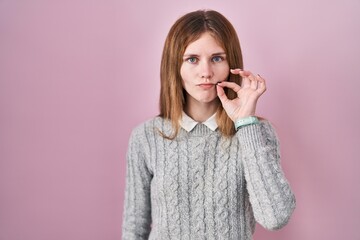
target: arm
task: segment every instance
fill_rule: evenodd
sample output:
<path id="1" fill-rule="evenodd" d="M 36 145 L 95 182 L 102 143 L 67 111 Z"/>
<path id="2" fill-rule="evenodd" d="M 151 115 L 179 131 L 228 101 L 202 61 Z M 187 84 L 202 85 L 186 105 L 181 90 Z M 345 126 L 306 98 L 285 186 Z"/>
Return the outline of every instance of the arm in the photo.
<path id="1" fill-rule="evenodd" d="M 150 186 L 152 175 L 147 166 L 144 151 L 144 146 L 141 146 L 141 141 L 143 138 L 140 133 L 140 129 L 135 129 L 130 137 L 129 146 L 127 154 L 127 162 L 126 185 L 124 208 L 122 231 L 122 239 L 127 240 L 148 239 L 150 231 L 151 219 L 151 209 L 150 190 Z"/>
<path id="2" fill-rule="evenodd" d="M 244 171 L 249 195 L 249 199 L 253 209 L 256 221 L 266 228 L 271 230 L 278 229 L 285 225 L 288 221 L 295 207 L 295 198 L 285 177 L 281 169 L 279 151 L 279 144 L 274 130 L 268 122 L 264 121 L 258 124 L 246 126 L 238 130 L 237 135 L 240 142 L 243 158 Z M 238 69 L 231 69 L 230 73 L 242 76 L 241 86 L 233 82 L 225 81 L 217 84 L 217 92 L 224 108 L 230 119 L 235 122 L 240 119 L 250 116 L 254 116 L 258 99 L 266 90 L 266 85 L 265 80 L 259 74 L 255 76 L 251 72 Z M 231 88 L 238 96 L 233 99 L 229 99 L 226 95 L 223 88 Z"/>
<path id="3" fill-rule="evenodd" d="M 296 205 L 295 197 L 291 190 L 290 186 L 284 175 L 280 165 L 279 143 L 274 130 L 270 124 L 266 121 L 262 121 L 258 124 L 244 127 L 238 130 L 237 135 L 240 141 L 243 158 L 243 162 L 245 175 L 250 202 L 251 203 L 256 221 L 265 228 L 271 230 L 276 230 L 286 225 Z"/>

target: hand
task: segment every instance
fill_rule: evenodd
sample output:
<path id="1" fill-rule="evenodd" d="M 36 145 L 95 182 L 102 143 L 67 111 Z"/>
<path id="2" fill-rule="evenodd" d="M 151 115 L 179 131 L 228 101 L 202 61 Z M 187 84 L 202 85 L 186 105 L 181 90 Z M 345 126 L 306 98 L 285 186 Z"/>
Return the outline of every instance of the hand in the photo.
<path id="1" fill-rule="evenodd" d="M 257 101 L 262 94 L 266 91 L 266 87 L 265 80 L 259 75 L 254 76 L 251 72 L 238 69 L 230 69 L 231 74 L 239 74 L 242 78 L 242 82 L 241 86 L 233 82 L 229 82 L 225 81 L 217 84 L 217 93 L 220 100 L 222 104 L 224 109 L 230 118 L 234 122 L 239 119 L 242 118 L 255 115 Z M 224 91 L 223 87 L 231 88 L 237 94 L 237 98 L 230 100 L 226 95 Z"/>

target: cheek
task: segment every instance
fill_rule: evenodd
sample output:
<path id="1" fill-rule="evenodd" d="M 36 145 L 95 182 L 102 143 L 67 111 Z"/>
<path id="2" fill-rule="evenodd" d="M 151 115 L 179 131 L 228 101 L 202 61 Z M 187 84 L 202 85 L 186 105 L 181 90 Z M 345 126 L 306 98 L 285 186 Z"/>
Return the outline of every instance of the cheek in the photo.
<path id="1" fill-rule="evenodd" d="M 185 90 L 186 86 L 186 83 L 188 78 L 187 75 L 187 70 L 186 72 L 185 68 L 183 64 L 180 69 L 180 73 L 182 86 Z"/>
<path id="2" fill-rule="evenodd" d="M 217 74 L 218 78 L 220 78 L 222 80 L 226 80 L 228 77 L 230 73 L 230 69 L 228 64 L 223 64 L 225 65 L 219 66 L 219 68 L 217 70 Z"/>
<path id="3" fill-rule="evenodd" d="M 182 65 L 180 69 L 180 75 L 183 80 L 184 77 L 184 65 Z"/>
<path id="4" fill-rule="evenodd" d="M 181 67 L 180 72 L 180 77 L 181 75 L 183 85 L 185 84 L 183 83 L 189 82 L 192 78 L 192 72 L 189 66 L 185 64 L 184 63 Z"/>

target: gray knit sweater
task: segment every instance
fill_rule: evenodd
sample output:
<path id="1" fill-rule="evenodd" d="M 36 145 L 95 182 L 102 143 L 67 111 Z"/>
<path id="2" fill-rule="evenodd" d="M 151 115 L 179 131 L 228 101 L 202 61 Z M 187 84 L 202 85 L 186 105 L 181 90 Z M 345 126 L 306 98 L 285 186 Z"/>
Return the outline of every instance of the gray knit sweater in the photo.
<path id="1" fill-rule="evenodd" d="M 187 132 L 182 128 L 174 140 L 165 139 L 159 134 L 159 130 L 168 135 L 172 132 L 170 121 L 157 117 L 142 124 L 133 130 L 130 140 L 127 156 L 127 171 L 124 215 L 122 233 L 123 240 L 148 239 L 154 240 L 187 239 L 199 240 L 204 239 L 251 240 L 255 227 L 255 221 L 270 230 L 279 229 L 287 223 L 295 207 L 295 198 L 281 168 L 279 158 L 279 143 L 273 128 L 267 121 L 262 121 L 258 124 L 242 127 L 233 138 L 223 138 L 218 130 L 214 131 L 202 124 L 198 124 L 192 131 Z"/>

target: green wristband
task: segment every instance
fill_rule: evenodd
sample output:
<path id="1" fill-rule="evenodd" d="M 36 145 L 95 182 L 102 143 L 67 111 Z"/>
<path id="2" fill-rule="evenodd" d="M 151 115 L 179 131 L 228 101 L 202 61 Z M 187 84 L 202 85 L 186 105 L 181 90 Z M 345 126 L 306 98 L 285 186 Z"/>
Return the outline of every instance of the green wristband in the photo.
<path id="1" fill-rule="evenodd" d="M 250 117 L 247 117 L 236 120 L 234 124 L 235 126 L 236 131 L 242 127 L 245 126 L 253 124 L 255 124 L 259 123 L 259 121 L 257 117 L 253 116 L 248 116 Z"/>

